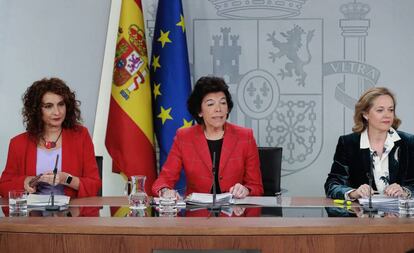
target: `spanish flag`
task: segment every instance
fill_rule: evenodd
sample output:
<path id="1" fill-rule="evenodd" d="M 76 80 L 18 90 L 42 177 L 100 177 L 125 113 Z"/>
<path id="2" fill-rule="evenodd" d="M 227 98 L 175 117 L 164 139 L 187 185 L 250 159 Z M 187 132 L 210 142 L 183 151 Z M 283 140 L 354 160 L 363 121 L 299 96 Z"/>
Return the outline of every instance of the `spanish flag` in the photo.
<path id="1" fill-rule="evenodd" d="M 105 144 L 107 149 L 113 160 L 113 166 L 112 171 L 118 173 L 123 173 L 128 177 L 135 175 L 145 175 L 147 178 L 145 185 L 147 194 L 151 195 L 151 187 L 156 177 L 156 173 L 151 98 L 151 90 L 149 78 L 148 60 L 141 0 L 122 0 L 121 14 L 120 18 L 117 42 L 109 113 Z"/>

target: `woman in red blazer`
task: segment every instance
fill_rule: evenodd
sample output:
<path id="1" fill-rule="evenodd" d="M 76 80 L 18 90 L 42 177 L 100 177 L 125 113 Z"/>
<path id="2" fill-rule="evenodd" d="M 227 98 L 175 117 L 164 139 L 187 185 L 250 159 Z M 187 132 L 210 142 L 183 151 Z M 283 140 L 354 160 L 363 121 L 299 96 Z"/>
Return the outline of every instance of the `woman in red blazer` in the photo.
<path id="1" fill-rule="evenodd" d="M 10 142 L 6 166 L 0 179 L 0 195 L 7 198 L 9 190 L 18 189 L 23 189 L 31 193 L 49 194 L 52 190 L 57 194 L 63 194 L 74 197 L 96 196 L 101 186 L 101 180 L 99 176 L 92 140 L 86 128 L 80 125 L 81 117 L 79 107 L 80 102 L 76 100 L 75 95 L 63 81 L 57 78 L 45 79 L 34 82 L 26 91 L 23 97 L 23 117 L 27 131 L 12 138 Z M 58 159 L 55 186 L 53 186 L 53 170 Z"/>
<path id="2" fill-rule="evenodd" d="M 168 157 L 162 168 L 159 176 L 152 186 L 153 193 L 157 195 L 172 188 L 179 179 L 181 168 L 184 168 L 187 181 L 186 195 L 195 192 L 208 193 L 213 192 L 213 180 L 215 180 L 216 193 L 229 192 L 237 198 L 243 198 L 249 195 L 263 195 L 263 190 L 257 146 L 251 129 L 245 128 L 226 122 L 233 105 L 228 87 L 222 78 L 207 76 L 198 80 L 187 102 L 189 111 L 196 120 L 198 125 L 178 130 Z M 216 168 L 215 178 L 213 172 L 213 160 Z"/>

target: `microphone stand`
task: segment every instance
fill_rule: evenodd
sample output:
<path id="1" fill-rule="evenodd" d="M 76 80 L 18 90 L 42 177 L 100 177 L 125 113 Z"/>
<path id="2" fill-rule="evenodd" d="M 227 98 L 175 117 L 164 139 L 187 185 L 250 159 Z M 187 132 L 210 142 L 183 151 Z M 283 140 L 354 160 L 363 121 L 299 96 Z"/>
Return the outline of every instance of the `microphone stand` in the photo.
<path id="1" fill-rule="evenodd" d="M 59 206 L 54 204 L 54 189 L 52 189 L 50 194 L 51 204 L 46 206 L 45 209 L 47 211 L 59 211 L 60 209 L 60 207 Z M 57 171 L 57 167 L 59 159 L 59 154 L 57 154 L 55 164 L 55 166 L 53 170 L 53 175 L 54 173 L 53 180 L 53 188 L 55 187 L 55 183 Z"/>
<path id="2" fill-rule="evenodd" d="M 216 205 L 216 194 L 217 196 L 216 187 L 216 168 L 215 164 L 216 160 L 216 154 L 217 153 L 213 152 L 213 161 L 212 159 L 213 164 L 212 168 L 213 176 L 213 200 L 212 205 L 207 209 L 211 212 L 210 213 L 215 215 L 216 216 L 220 215 L 221 207 Z"/>
<path id="3" fill-rule="evenodd" d="M 370 167 L 370 171 L 366 174 L 368 178 L 370 190 L 368 201 L 368 207 L 364 206 L 363 209 L 365 213 L 366 211 L 369 215 L 369 217 L 373 217 L 373 214 L 378 212 L 378 209 L 372 206 L 372 186 L 373 180 L 374 160 L 373 158 L 376 153 L 375 150 L 370 156 L 370 160 L 371 164 Z"/>

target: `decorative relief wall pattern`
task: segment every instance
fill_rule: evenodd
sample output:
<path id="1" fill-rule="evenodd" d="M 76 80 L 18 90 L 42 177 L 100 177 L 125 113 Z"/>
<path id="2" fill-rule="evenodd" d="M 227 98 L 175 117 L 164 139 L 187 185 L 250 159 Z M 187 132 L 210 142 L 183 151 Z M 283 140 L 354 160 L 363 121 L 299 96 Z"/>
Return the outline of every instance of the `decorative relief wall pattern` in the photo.
<path id="1" fill-rule="evenodd" d="M 336 9 L 329 9 L 330 20 L 328 25 L 325 15 L 306 15 L 301 12 L 310 5 L 317 4 L 310 0 L 207 0 L 201 1 L 183 0 L 187 23 L 191 70 L 193 82 L 202 76 L 210 74 L 223 77 L 229 85 L 235 105 L 229 121 L 253 128 L 259 146 L 283 146 L 282 176 L 287 180 L 289 176 L 309 168 L 328 171 L 330 167 L 324 168 L 312 167 L 321 154 L 328 122 L 324 122 L 325 112 L 333 106 L 338 107 L 335 118 L 340 125 L 340 132 L 347 133 L 351 131 L 354 105 L 361 93 L 377 84 L 381 75 L 380 69 L 370 62 L 367 56 L 367 38 L 373 22 L 369 17 L 372 8 L 368 0 L 340 0 L 331 2 L 336 4 Z M 337 44 L 326 44 L 328 33 L 331 39 L 335 33 Z M 320 2 L 314 9 L 321 9 L 321 13 L 328 10 Z M 154 20 L 147 20 L 149 33 Z M 151 1 L 152 10 L 156 10 L 156 1 Z M 332 30 L 332 23 L 336 21 L 336 29 Z M 331 53 L 331 48 L 336 48 L 336 55 Z M 325 99 L 329 98 L 330 104 L 325 104 Z M 328 148 L 332 154 L 333 147 Z M 156 16 L 149 13 L 150 18 Z M 333 16 L 337 17 L 332 21 Z"/>

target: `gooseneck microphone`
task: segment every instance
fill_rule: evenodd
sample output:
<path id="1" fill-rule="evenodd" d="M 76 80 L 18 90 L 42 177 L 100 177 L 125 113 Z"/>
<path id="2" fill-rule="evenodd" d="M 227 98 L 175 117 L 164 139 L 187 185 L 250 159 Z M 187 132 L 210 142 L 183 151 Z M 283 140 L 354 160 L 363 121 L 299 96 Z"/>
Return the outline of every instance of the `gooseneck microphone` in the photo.
<path id="1" fill-rule="evenodd" d="M 373 191 L 372 193 L 373 187 L 373 182 L 374 174 L 373 176 L 374 164 L 374 156 L 378 155 L 377 154 L 376 151 L 375 151 L 370 154 L 370 167 L 369 172 L 366 173 L 366 177 L 367 176 L 370 189 L 368 200 L 368 207 L 364 207 L 364 212 L 368 212 L 370 215 L 371 217 L 371 214 L 377 212 L 378 210 L 372 206 L 372 197 Z"/>
<path id="2" fill-rule="evenodd" d="M 216 154 L 217 153 L 213 152 L 213 157 L 212 162 L 213 162 L 212 166 L 213 178 L 213 203 L 212 201 L 213 209 L 216 205 L 216 194 L 217 196 L 216 187 L 216 165 L 215 167 Z"/>
<path id="3" fill-rule="evenodd" d="M 208 209 L 210 212 L 210 214 L 215 216 L 218 217 L 221 211 L 221 207 L 216 205 L 216 199 L 217 195 L 216 186 L 216 174 L 217 172 L 215 164 L 216 164 L 216 152 L 213 152 L 212 164 L 213 180 L 213 186 L 212 184 L 213 190 L 213 199 L 212 204 Z"/>
<path id="4" fill-rule="evenodd" d="M 59 211 L 60 207 L 59 206 L 54 204 L 54 189 L 52 189 L 50 195 L 50 205 L 47 205 L 45 208 L 45 210 L 50 211 Z M 57 154 L 55 162 L 55 165 L 53 171 L 54 176 L 53 177 L 53 184 L 52 182 L 53 188 L 55 187 L 55 183 L 57 171 L 57 169 L 59 158 L 59 154 Z"/>

